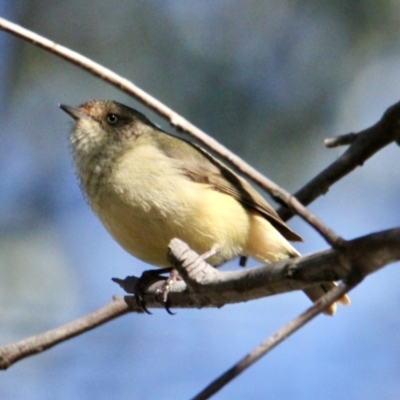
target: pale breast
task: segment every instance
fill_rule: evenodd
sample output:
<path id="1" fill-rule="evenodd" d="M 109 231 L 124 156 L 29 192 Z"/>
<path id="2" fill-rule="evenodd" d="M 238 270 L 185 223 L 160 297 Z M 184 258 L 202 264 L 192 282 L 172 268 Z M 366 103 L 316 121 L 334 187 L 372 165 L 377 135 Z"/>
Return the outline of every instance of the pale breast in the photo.
<path id="1" fill-rule="evenodd" d="M 217 265 L 240 254 L 244 244 L 248 229 L 248 215 L 241 205 L 230 196 L 214 191 L 206 185 L 197 183 L 182 175 L 173 159 L 167 157 L 152 146 L 140 146 L 130 150 L 120 160 L 101 195 L 91 205 L 109 232 L 124 249 L 136 257 L 148 263 L 159 266 L 168 266 L 166 258 L 168 244 L 172 238 L 177 237 L 185 241 L 195 250 L 201 254 L 216 246 L 221 250 L 210 262 Z"/>

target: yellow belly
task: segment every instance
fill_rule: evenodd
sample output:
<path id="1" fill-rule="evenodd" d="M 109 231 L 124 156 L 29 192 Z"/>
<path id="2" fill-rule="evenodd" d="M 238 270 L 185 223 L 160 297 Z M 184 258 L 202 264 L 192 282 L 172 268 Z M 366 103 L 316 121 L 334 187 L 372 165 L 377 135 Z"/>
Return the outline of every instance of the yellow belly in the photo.
<path id="1" fill-rule="evenodd" d="M 215 247 L 219 248 L 219 253 L 207 261 L 214 265 L 218 265 L 225 261 L 233 258 L 241 253 L 247 238 L 249 226 L 249 219 L 247 213 L 238 202 L 231 197 L 211 190 L 204 185 L 196 184 L 197 188 L 190 181 L 192 187 L 189 195 L 183 191 L 156 203 L 150 200 L 146 204 L 131 206 L 125 204 L 114 198 L 104 202 L 98 215 L 109 232 L 124 249 L 136 257 L 146 262 L 160 267 L 167 266 L 166 254 L 168 245 L 171 239 L 176 237 L 186 242 L 192 249 L 201 254 Z"/>
<path id="2" fill-rule="evenodd" d="M 96 202 L 92 202 L 92 207 L 115 240 L 129 253 L 146 262 L 161 267 L 167 266 L 167 247 L 171 239 L 175 237 L 184 241 L 200 255 L 216 246 L 219 250 L 218 254 L 208 260 L 212 265 L 218 265 L 240 254 L 246 242 L 249 228 L 249 214 L 233 197 L 214 191 L 205 184 L 196 183 L 179 173 L 170 160 L 149 148 L 143 146 L 134 150 L 134 156 L 128 154 L 121 160 L 112 180 L 113 184 L 99 196 Z M 140 161 L 145 162 L 152 161 L 151 165 L 146 166 L 147 175 L 143 176 L 143 168 L 138 168 Z"/>
<path id="3" fill-rule="evenodd" d="M 95 199 L 91 198 L 91 205 L 111 235 L 126 251 L 145 262 L 160 267 L 168 266 L 167 259 L 167 246 L 172 238 L 178 238 L 186 242 L 192 249 L 201 254 L 214 248 L 218 248 L 218 253 L 207 261 L 213 265 L 219 265 L 226 261 L 241 255 L 248 255 L 262 262 L 276 261 L 298 254 L 288 242 L 259 214 L 247 211 L 234 197 L 216 191 L 205 184 L 194 182 L 184 175 L 175 161 L 168 158 L 152 146 L 138 146 L 127 152 L 117 164 L 110 179 L 104 183 Z"/>

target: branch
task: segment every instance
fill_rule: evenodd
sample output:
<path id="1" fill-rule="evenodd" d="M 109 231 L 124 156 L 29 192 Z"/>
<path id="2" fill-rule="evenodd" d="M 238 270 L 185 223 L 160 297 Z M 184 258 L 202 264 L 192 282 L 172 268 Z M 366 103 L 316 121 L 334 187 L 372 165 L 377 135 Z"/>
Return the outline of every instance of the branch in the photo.
<path id="1" fill-rule="evenodd" d="M 393 142 L 400 143 L 400 102 L 399 102 L 388 108 L 382 117 L 376 124 L 369 128 L 364 130 L 352 137 L 353 141 L 349 148 L 337 159 L 329 166 L 293 195 L 303 204 L 307 205 L 320 196 L 326 194 L 331 186 L 359 166 L 363 165 L 367 159 L 371 157 L 382 148 Z M 294 215 L 293 211 L 285 207 L 281 207 L 278 211 L 279 216 L 286 221 Z"/>
<path id="2" fill-rule="evenodd" d="M 282 342 L 318 315 L 322 313 L 328 306 L 339 299 L 349 291 L 353 287 L 343 284 L 329 292 L 321 298 L 306 311 L 293 320 L 288 323 L 269 337 L 252 351 L 210 384 L 195 396 L 192 400 L 205 400 L 209 398 L 265 355 Z"/>
<path id="3" fill-rule="evenodd" d="M 48 349 L 60 343 L 78 335 L 93 329 L 132 310 L 127 305 L 123 299 L 119 298 L 115 298 L 111 303 L 88 315 L 79 319 L 54 329 L 28 338 L 12 344 L 0 347 L 0 369 L 5 370 L 13 364 L 20 360 Z"/>
<path id="4" fill-rule="evenodd" d="M 344 145 L 348 145 L 354 142 L 357 138 L 357 134 L 355 133 L 350 133 L 348 134 L 342 135 L 332 138 L 330 138 L 324 139 L 324 145 L 329 148 L 333 148 L 338 147 Z"/>
<path id="5" fill-rule="evenodd" d="M 358 166 L 382 148 L 393 141 L 400 143 L 400 136 L 398 130 L 398 122 L 400 114 L 400 103 L 396 104 L 387 110 L 382 119 L 374 126 L 358 134 L 350 148 L 337 160 L 296 193 L 294 198 L 226 148 L 172 110 L 127 80 L 76 52 L 70 50 L 5 19 L 0 18 L 0 28 L 20 38 L 36 45 L 72 63 L 115 86 L 144 104 L 166 119 L 178 129 L 189 134 L 224 159 L 231 163 L 234 167 L 259 185 L 278 201 L 286 203 L 287 207 L 281 208 L 278 213 L 284 220 L 288 220 L 296 212 L 312 226 L 333 246 L 340 247 L 344 241 L 304 208 L 302 204 L 306 205 L 329 190 L 329 187 Z"/>
<path id="6" fill-rule="evenodd" d="M 48 51 L 74 64 L 109 83 L 135 98 L 166 119 L 179 130 L 188 134 L 196 139 L 221 157 L 229 162 L 238 170 L 258 184 L 272 196 L 279 199 L 300 216 L 318 232 L 322 235 L 327 242 L 332 246 L 339 246 L 343 244 L 343 240 L 313 215 L 297 200 L 288 193 L 248 164 L 239 157 L 168 107 L 126 79 L 84 56 L 35 33 L 8 21 L 0 17 L 0 28 L 16 36 Z"/>
<path id="7" fill-rule="evenodd" d="M 321 298 L 306 311 L 274 333 L 247 355 L 198 393 L 192 400 L 204 400 L 209 398 L 278 345 L 326 309 L 326 307 L 339 299 L 362 281 L 364 277 L 380 268 L 387 263 L 397 260 L 400 256 L 399 239 L 400 241 L 400 228 L 372 235 L 349 242 L 346 256 L 351 258 L 352 266 L 350 272 L 346 279 L 346 283 L 342 284 L 338 287 L 333 289 Z M 318 269 L 306 267 L 302 269 L 294 267 L 293 272 L 303 279 L 312 278 L 314 273 L 318 274 Z M 369 245 L 373 246 L 372 258 L 367 260 L 363 251 Z M 357 253 L 352 253 L 355 245 Z"/>
<path id="8" fill-rule="evenodd" d="M 203 307 L 220 307 L 224 305 L 247 301 L 280 293 L 284 293 L 296 290 L 302 290 L 314 285 L 326 282 L 347 279 L 351 268 L 343 264 L 343 259 L 341 251 L 327 250 L 299 258 L 266 265 L 261 267 L 235 271 L 220 271 L 212 267 L 204 261 L 182 241 L 175 239 L 171 242 L 170 247 L 177 261 L 175 265 L 183 279 L 174 284 L 169 294 L 170 307 L 180 308 Z M 344 253 L 360 276 L 364 277 L 390 263 L 400 260 L 400 228 L 376 233 L 347 242 Z M 164 281 L 160 280 L 148 287 L 144 296 L 148 307 L 159 308 L 164 306 L 158 302 L 158 290 L 162 285 Z M 128 277 L 125 286 L 122 280 L 120 284 L 128 293 L 133 293 L 137 277 Z"/>
<path id="9" fill-rule="evenodd" d="M 221 307 L 226 304 L 230 304 L 306 288 L 315 284 L 335 280 L 345 279 L 349 287 L 360 282 L 363 278 L 390 263 L 400 260 L 400 228 L 375 233 L 346 242 L 345 255 L 349 258 L 352 268 L 342 264 L 342 251 L 328 250 L 296 259 L 246 270 L 222 272 L 203 262 L 196 253 L 189 249 L 187 245 L 175 238 L 170 245 L 178 264 L 176 265 L 183 279 L 172 286 L 168 299 L 172 307 L 181 308 Z M 62 342 L 94 328 L 131 311 L 142 312 L 130 295 L 123 299 L 117 298 L 111 303 L 84 317 L 52 330 L 0 348 L 0 369 L 6 369 L 19 360 L 48 349 Z M 165 281 L 160 280 L 149 287 L 144 295 L 147 308 L 159 308 L 164 307 L 158 300 L 159 295 L 157 291 Z M 309 309 L 304 315 L 311 319 L 315 316 L 314 312 L 324 310 L 333 298 L 324 296 Z M 127 292 L 131 292 L 131 285 L 135 286 L 136 277 L 125 279 Z M 297 330 L 301 326 L 294 322 Z"/>
<path id="10" fill-rule="evenodd" d="M 219 271 L 205 262 L 182 241 L 175 239 L 170 243 L 170 248 L 176 261 L 173 265 L 177 268 L 184 282 L 180 282 L 179 287 L 175 287 L 169 295 L 171 307 L 189 306 L 188 301 L 195 306 L 219 307 L 225 304 L 230 304 L 297 290 L 303 290 L 311 286 L 322 283 L 341 280 L 354 281 L 358 282 L 368 275 L 390 263 L 400 260 L 400 227 L 372 234 L 349 241 L 342 250 L 331 249 L 295 259 L 287 260 L 251 269 L 235 271 Z M 159 281 L 156 287 L 150 287 L 148 294 L 154 297 L 163 281 Z M 180 302 L 183 292 L 185 299 L 184 305 Z"/>

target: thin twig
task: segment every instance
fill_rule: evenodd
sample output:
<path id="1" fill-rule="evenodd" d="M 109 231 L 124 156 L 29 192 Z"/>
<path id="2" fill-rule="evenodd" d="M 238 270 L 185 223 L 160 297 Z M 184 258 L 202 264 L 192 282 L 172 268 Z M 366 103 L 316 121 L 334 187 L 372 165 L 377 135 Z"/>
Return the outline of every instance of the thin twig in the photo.
<path id="1" fill-rule="evenodd" d="M 339 299 L 352 288 L 345 284 L 341 284 L 319 299 L 316 303 L 303 313 L 288 323 L 269 337 L 252 351 L 196 395 L 192 400 L 204 400 L 209 398 L 252 365 L 262 357 L 268 353 L 279 344 L 325 310 L 331 304 Z"/>
<path id="2" fill-rule="evenodd" d="M 22 359 L 48 349 L 64 341 L 93 329 L 109 321 L 134 310 L 130 308 L 122 298 L 115 298 L 112 302 L 88 315 L 59 327 L 48 331 L 5 346 L 0 347 L 0 369 L 5 370 L 13 364 Z"/>
<path id="3" fill-rule="evenodd" d="M 336 137 L 324 139 L 324 145 L 328 148 L 333 148 L 345 145 L 348 145 L 352 143 L 356 140 L 358 134 L 354 133 L 348 133 L 350 134 L 341 135 Z"/>
<path id="4" fill-rule="evenodd" d="M 84 56 L 20 26 L 4 19 L 0 17 L 0 28 L 16 36 L 48 51 L 76 65 L 94 75 L 115 86 L 124 92 L 134 97 L 161 116 L 165 118 L 174 126 L 178 129 L 190 135 L 233 165 L 241 172 L 259 185 L 274 197 L 279 199 L 285 203 L 315 229 L 330 245 L 338 247 L 343 244 L 343 240 L 308 211 L 300 202 L 295 199 L 288 193 L 248 164 L 221 144 L 168 107 L 138 87 L 128 80 Z"/>

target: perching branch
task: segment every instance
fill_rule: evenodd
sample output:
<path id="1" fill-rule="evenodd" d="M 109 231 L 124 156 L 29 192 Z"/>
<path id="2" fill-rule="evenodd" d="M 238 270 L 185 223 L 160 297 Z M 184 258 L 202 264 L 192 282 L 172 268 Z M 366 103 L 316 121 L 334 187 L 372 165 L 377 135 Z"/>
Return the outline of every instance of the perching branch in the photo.
<path id="1" fill-rule="evenodd" d="M 272 295 L 306 288 L 317 283 L 343 279 L 352 287 L 365 277 L 390 263 L 400 260 L 400 227 L 355 239 L 346 243 L 345 252 L 353 267 L 343 266 L 341 252 L 337 250 L 327 250 L 293 260 L 271 264 L 257 268 L 230 272 L 219 271 L 204 262 L 193 263 L 199 256 L 185 244 L 175 239 L 171 243 L 171 251 L 178 262 L 176 266 L 184 279 L 172 287 L 168 297 L 173 308 L 216 307 L 251 300 Z M 117 299 L 93 313 L 60 327 L 9 345 L 0 347 L 0 369 L 6 369 L 17 361 L 50 348 L 60 343 L 131 311 L 142 312 L 129 295 L 125 300 Z M 330 293 L 319 301 L 297 320 L 292 321 L 290 334 L 301 327 L 298 322 L 303 324 L 325 309 L 337 296 Z M 157 290 L 164 281 L 159 281 L 149 287 L 145 295 L 146 307 L 151 308 L 159 308 L 164 306 L 159 302 Z M 280 342 L 268 342 L 272 347 L 261 346 L 268 351 Z M 281 342 L 289 333 L 279 336 Z M 128 287 L 124 288 L 130 292 L 128 279 Z"/>
<path id="2" fill-rule="evenodd" d="M 332 249 L 297 258 L 270 264 L 261 267 L 234 271 L 219 271 L 200 259 L 198 255 L 184 243 L 177 239 L 172 240 L 169 246 L 176 261 L 174 264 L 183 280 L 172 287 L 168 297 L 171 307 L 180 308 L 185 307 L 219 307 L 223 305 L 247 301 L 296 290 L 301 290 L 320 283 L 342 280 L 358 281 L 388 264 L 400 260 L 400 227 L 368 235 L 347 242 L 344 248 L 340 250 Z M 158 281 L 149 288 L 145 295 L 145 300 L 148 307 L 162 307 L 157 298 L 157 291 L 164 281 Z"/>

